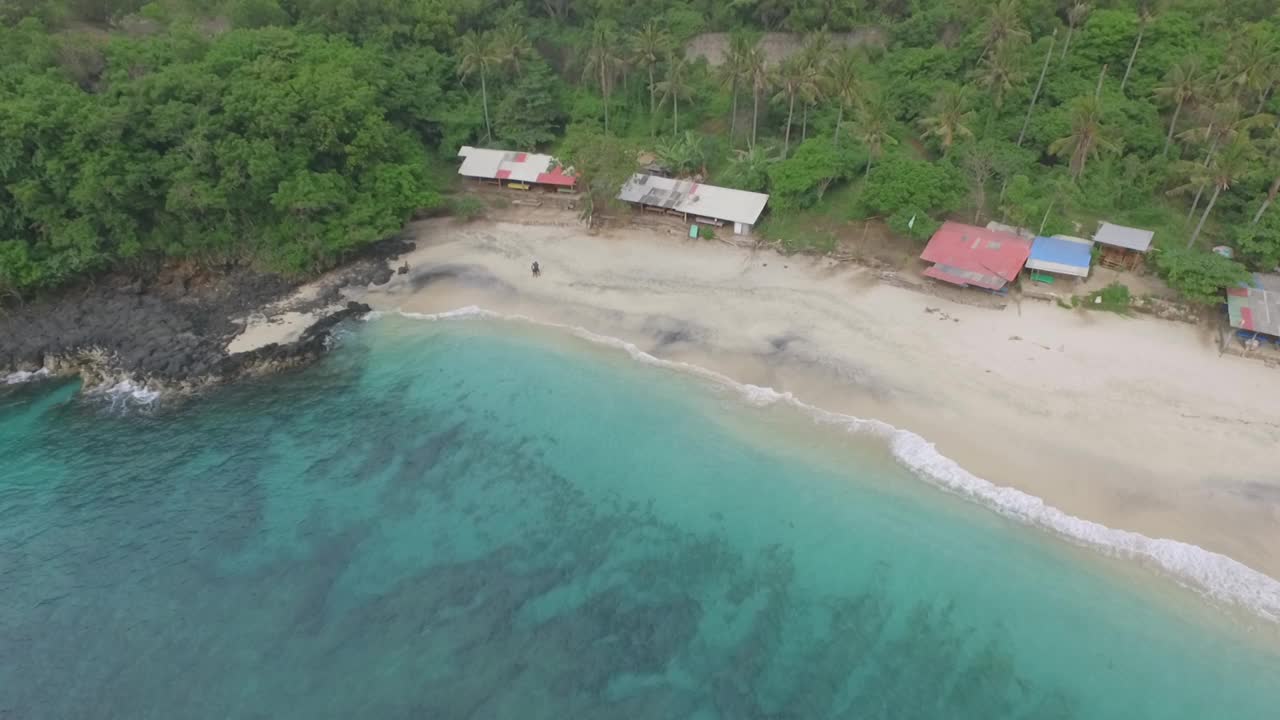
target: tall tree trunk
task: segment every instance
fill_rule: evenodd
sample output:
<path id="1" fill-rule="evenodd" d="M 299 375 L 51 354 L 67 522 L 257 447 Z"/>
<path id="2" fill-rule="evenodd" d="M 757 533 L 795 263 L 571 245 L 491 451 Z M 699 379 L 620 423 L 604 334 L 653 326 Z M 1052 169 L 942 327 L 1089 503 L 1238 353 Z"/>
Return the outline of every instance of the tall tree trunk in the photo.
<path id="1" fill-rule="evenodd" d="M 1042 235 L 1047 224 L 1048 217 L 1049 217 L 1053 207 L 1057 200 L 1057 195 L 1051 198 L 1051 200 L 1042 218 L 1042 221 L 1037 232 L 1037 235 Z"/>
<path id="2" fill-rule="evenodd" d="M 1221 185 L 1215 183 L 1215 189 L 1194 231 L 1187 244 L 1187 249 L 1193 247 L 1201 232 L 1206 221 L 1218 198 L 1221 191 Z"/>
<path id="3" fill-rule="evenodd" d="M 1204 189 L 1203 183 L 1198 188 L 1191 207 L 1185 220 L 1190 221 L 1196 211 Z M 1215 153 L 1219 138 L 1215 137 L 1213 142 L 1210 147 L 1202 164 L 1205 168 L 1209 166 Z"/>
<path id="4" fill-rule="evenodd" d="M 1122 79 L 1120 90 L 1121 94 L 1123 95 L 1126 84 L 1145 32 L 1146 22 L 1144 20 L 1140 22 L 1140 29 L 1134 46 L 1127 64 L 1125 73 Z"/>
<path id="5" fill-rule="evenodd" d="M 1060 58 L 1060 61 L 1065 59 L 1074 31 L 1074 23 L 1070 23 L 1069 26 L 1067 35 L 1064 44 Z"/>
<path id="6" fill-rule="evenodd" d="M 754 148 L 756 143 L 758 120 L 759 89 L 753 86 L 753 107 L 752 130 L 750 147 Z"/>
<path id="7" fill-rule="evenodd" d="M 604 100 L 604 132 L 608 135 L 609 127 L 609 97 L 608 88 L 606 80 L 606 74 L 603 61 L 601 62 L 600 77 L 602 96 Z"/>
<path id="8" fill-rule="evenodd" d="M 873 161 L 873 157 L 874 153 L 869 152 L 868 157 L 867 164 L 864 173 L 864 181 L 869 178 L 869 174 L 872 167 Z"/>
<path id="9" fill-rule="evenodd" d="M 735 74 L 732 80 L 731 85 L 732 102 L 731 117 L 730 141 L 731 147 L 736 137 L 736 121 L 738 109 L 738 80 Z"/>
<path id="10" fill-rule="evenodd" d="M 809 103 L 806 102 L 803 109 L 802 118 L 802 144 L 807 140 L 807 116 L 809 109 Z"/>
<path id="11" fill-rule="evenodd" d="M 1275 198 L 1280 192 L 1280 177 L 1277 177 L 1272 183 L 1266 197 L 1252 219 L 1251 225 L 1256 225 Z"/>
<path id="12" fill-rule="evenodd" d="M 1046 54 L 1042 68 L 1036 87 L 1030 100 L 1027 112 L 1016 145 L 1020 147 L 1024 139 L 1034 107 L 1037 101 L 1045 79 L 1048 66 L 1050 62 L 1056 37 L 1056 28 L 1051 37 L 1051 43 Z"/>
<path id="13" fill-rule="evenodd" d="M 1255 114 L 1259 114 L 1263 112 L 1267 101 L 1275 83 L 1272 82 L 1267 85 L 1260 97 L 1258 105 L 1255 111 Z"/>
<path id="14" fill-rule="evenodd" d="M 656 95 L 654 77 L 654 66 L 651 62 L 648 67 L 650 104 L 650 114 L 651 136 L 656 133 L 656 125 L 654 121 L 656 113 Z"/>
<path id="15" fill-rule="evenodd" d="M 484 112 L 486 131 L 486 143 L 491 142 L 491 126 L 488 106 L 487 101 L 487 91 L 486 74 L 482 67 L 481 71 L 482 91 L 482 101 Z"/>
<path id="16" fill-rule="evenodd" d="M 679 133 L 678 126 L 678 93 L 672 92 L 673 106 L 673 132 L 677 137 Z"/>
<path id="17" fill-rule="evenodd" d="M 1100 97 L 1108 65 L 1104 64 L 1100 73 L 1097 85 L 1095 91 L 1095 98 L 1100 99 Z"/>
<path id="18" fill-rule="evenodd" d="M 833 145 L 839 145 L 839 136 L 843 118 L 844 105 L 842 101 L 838 105 L 838 112 L 833 141 Z"/>
<path id="19" fill-rule="evenodd" d="M 1180 99 L 1175 108 L 1175 112 L 1172 117 L 1162 153 L 1162 157 L 1166 157 L 1175 131 L 1177 121 L 1184 102 Z"/>
<path id="20" fill-rule="evenodd" d="M 789 108 L 784 140 L 784 151 L 783 156 L 785 159 L 789 154 L 789 139 L 793 120 L 794 110 L 795 94 L 792 93 L 789 100 Z"/>

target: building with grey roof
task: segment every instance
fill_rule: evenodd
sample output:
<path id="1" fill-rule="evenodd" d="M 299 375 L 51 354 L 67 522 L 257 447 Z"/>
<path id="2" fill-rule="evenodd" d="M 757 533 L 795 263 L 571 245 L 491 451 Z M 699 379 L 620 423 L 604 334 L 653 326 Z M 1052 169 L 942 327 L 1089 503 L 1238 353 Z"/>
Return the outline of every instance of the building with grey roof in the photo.
<path id="1" fill-rule="evenodd" d="M 735 234 L 749 235 L 767 204 L 769 195 L 726 188 L 689 181 L 636 173 L 622 186 L 618 199 L 644 209 L 679 215 L 685 219 L 720 226 L 727 223 L 732 224 Z"/>

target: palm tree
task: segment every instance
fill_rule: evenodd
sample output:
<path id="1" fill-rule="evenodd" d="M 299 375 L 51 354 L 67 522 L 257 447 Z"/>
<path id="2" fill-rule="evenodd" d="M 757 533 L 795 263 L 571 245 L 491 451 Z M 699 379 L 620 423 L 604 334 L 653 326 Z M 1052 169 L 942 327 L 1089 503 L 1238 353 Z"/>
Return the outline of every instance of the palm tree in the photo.
<path id="1" fill-rule="evenodd" d="M 656 22 L 650 21 L 631 37 L 632 62 L 647 69 L 650 106 L 650 117 L 651 135 L 655 130 L 653 119 L 656 113 L 657 91 L 655 83 L 655 69 L 661 58 L 670 51 L 671 43 L 670 35 Z"/>
<path id="2" fill-rule="evenodd" d="M 985 28 L 983 58 L 992 49 L 1011 42 L 1024 42 L 1030 40 L 1030 35 L 1023 25 L 1020 15 L 1020 4 L 1018 0 L 998 0 L 992 6 Z"/>
<path id="3" fill-rule="evenodd" d="M 1050 154 L 1061 157 L 1065 155 L 1070 157 L 1070 175 L 1073 180 L 1078 180 L 1084 172 L 1088 159 L 1103 150 L 1112 151 L 1118 149 L 1118 145 L 1109 138 L 1107 130 L 1102 123 L 1101 105 L 1097 98 L 1092 96 L 1083 96 L 1075 99 L 1072 104 L 1071 115 L 1071 131 L 1069 135 L 1053 142 L 1049 147 Z"/>
<path id="4" fill-rule="evenodd" d="M 464 80 L 474 74 L 478 74 L 481 82 L 482 100 L 486 132 L 486 143 L 492 140 L 492 132 L 487 99 L 487 75 L 490 68 L 502 64 L 504 56 L 493 36 L 488 33 L 478 35 L 473 32 L 469 32 L 461 38 L 459 50 L 459 64 L 457 70 L 460 77 Z"/>
<path id="5" fill-rule="evenodd" d="M 736 136 L 736 122 L 738 111 L 738 90 L 741 82 L 748 79 L 748 63 L 752 47 L 750 38 L 742 33 L 735 33 L 730 36 L 728 51 L 721 69 L 721 77 L 724 82 L 730 85 L 732 99 L 730 137 L 731 145 Z"/>
<path id="6" fill-rule="evenodd" d="M 707 143 L 702 136 L 692 131 L 686 131 L 682 137 L 678 135 L 664 142 L 660 142 L 655 151 L 665 166 L 677 174 L 684 175 L 704 169 L 708 158 Z"/>
<path id="7" fill-rule="evenodd" d="M 748 52 L 745 64 L 745 74 L 752 88 L 753 100 L 753 115 L 752 120 L 751 147 L 755 146 L 757 136 L 759 103 L 760 95 L 768 89 L 770 80 L 766 57 L 762 47 L 758 44 Z"/>
<path id="8" fill-rule="evenodd" d="M 598 21 L 592 31 L 592 42 L 585 59 L 583 76 L 599 82 L 604 104 L 604 131 L 608 134 L 609 124 L 609 105 L 613 79 L 622 64 L 622 58 L 618 53 L 616 34 L 609 25 Z"/>
<path id="9" fill-rule="evenodd" d="M 1132 69 L 1133 64 L 1143 39 L 1146 29 L 1152 18 L 1150 8 L 1144 7 L 1140 10 L 1139 21 L 1139 26 L 1137 38 L 1129 57 L 1119 90 L 1122 96 Z"/>
<path id="10" fill-rule="evenodd" d="M 684 55 L 670 57 L 668 63 L 667 74 L 664 80 L 657 83 L 656 90 L 661 93 L 660 104 L 665 105 L 669 99 L 673 107 L 673 132 L 678 135 L 679 131 L 678 121 L 679 117 L 678 106 L 680 97 L 688 98 L 691 90 L 688 80 L 689 65 Z"/>
<path id="11" fill-rule="evenodd" d="M 1172 104 L 1174 109 L 1162 154 L 1166 157 L 1173 138 L 1179 116 L 1185 104 L 1196 99 L 1203 91 L 1203 78 L 1200 71 L 1200 59 L 1192 58 L 1179 63 L 1170 68 L 1162 84 L 1154 88 L 1155 96 L 1167 104 Z"/>
<path id="12" fill-rule="evenodd" d="M 1250 93 L 1254 93 L 1259 100 L 1257 113 L 1262 111 L 1274 80 L 1276 63 L 1280 60 L 1277 56 L 1277 48 L 1271 38 L 1255 33 L 1246 33 L 1231 49 L 1226 62 L 1225 79 L 1236 88 L 1241 100 Z"/>
<path id="13" fill-rule="evenodd" d="M 851 108 L 859 97 L 861 66 L 860 59 L 854 50 L 846 50 L 835 57 L 824 66 L 822 79 L 826 96 L 837 104 L 837 118 L 834 132 L 833 143 L 838 145 L 840 131 L 846 109 Z"/>
<path id="14" fill-rule="evenodd" d="M 823 59 L 828 53 L 830 48 L 830 36 L 825 32 L 819 32 L 810 35 L 799 56 L 803 69 L 805 80 L 801 86 L 801 96 L 803 103 L 801 142 L 807 139 L 807 117 L 812 105 L 821 99 L 823 92 L 823 79 L 822 75 Z"/>
<path id="15" fill-rule="evenodd" d="M 941 90 L 934 101 L 931 115 L 921 118 L 920 123 L 926 135 L 936 137 L 943 149 L 943 156 L 948 156 L 956 140 L 974 137 L 969 125 L 975 114 L 969 107 L 969 98 L 967 88 L 953 85 Z"/>
<path id="16" fill-rule="evenodd" d="M 784 159 L 789 153 L 789 143 L 794 114 L 794 108 L 797 97 L 807 98 L 813 96 L 816 91 L 816 75 L 811 65 L 807 63 L 802 55 L 796 55 L 784 61 L 777 75 L 778 92 L 773 99 L 777 102 L 786 102 L 788 109 L 787 121 L 784 138 Z"/>
<path id="17" fill-rule="evenodd" d="M 885 146 L 897 144 L 897 140 L 890 134 L 891 120 L 887 106 L 879 92 L 870 92 L 865 94 L 857 109 L 856 120 L 856 138 L 867 148 L 868 156 L 864 177 L 868 176 L 875 160 L 881 156 Z"/>
<path id="18" fill-rule="evenodd" d="M 1239 137 L 1220 153 L 1207 165 L 1201 164 L 1186 163 L 1182 166 L 1188 173 L 1191 182 L 1171 192 L 1185 191 L 1194 186 L 1201 189 L 1207 185 L 1212 185 L 1213 192 L 1186 246 L 1189 250 L 1194 245 L 1222 191 L 1227 190 L 1247 171 L 1254 152 L 1246 137 Z"/>
<path id="19" fill-rule="evenodd" d="M 523 73 L 525 62 L 536 57 L 536 53 L 530 42 L 524 29 L 514 23 L 510 23 L 497 30 L 493 36 L 493 40 L 496 50 L 501 56 L 501 65 L 516 74 Z"/>
<path id="20" fill-rule="evenodd" d="M 1253 217 L 1250 225 L 1256 225 L 1280 192 L 1280 177 L 1276 177 L 1272 182 L 1266 195 L 1263 201 Z"/>
<path id="21" fill-rule="evenodd" d="M 1204 126 L 1191 129 L 1180 134 L 1179 138 L 1209 143 L 1202 166 L 1209 167 L 1213 161 L 1218 148 L 1224 143 L 1231 143 L 1252 129 L 1264 126 L 1273 120 L 1271 116 L 1263 114 L 1244 116 L 1242 108 L 1236 100 L 1230 99 L 1216 103 L 1209 108 L 1208 123 Z M 1186 216 L 1188 221 L 1194 216 L 1206 185 L 1201 185 Z"/>
<path id="22" fill-rule="evenodd" d="M 982 58 L 974 78 L 978 85 L 992 94 L 992 101 L 997 115 L 1001 108 L 1007 92 L 1024 79 L 1024 73 L 1017 67 L 1012 53 L 1007 45 L 997 46 L 996 51 Z"/>
<path id="23" fill-rule="evenodd" d="M 1066 57 L 1075 28 L 1083 24 L 1090 11 L 1090 7 L 1087 3 L 1081 2 L 1076 2 L 1069 8 L 1067 13 L 1068 23 L 1068 32 L 1064 44 L 1060 58 L 1061 61 Z"/>

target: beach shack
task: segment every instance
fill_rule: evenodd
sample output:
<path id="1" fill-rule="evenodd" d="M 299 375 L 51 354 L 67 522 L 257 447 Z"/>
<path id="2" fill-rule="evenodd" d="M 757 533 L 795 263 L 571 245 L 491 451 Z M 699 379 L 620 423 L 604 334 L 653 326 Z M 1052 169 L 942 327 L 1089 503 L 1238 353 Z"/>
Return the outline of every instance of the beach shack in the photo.
<path id="1" fill-rule="evenodd" d="M 1090 268 L 1094 242 L 1090 240 L 1062 235 L 1055 235 L 1050 237 L 1038 236 L 1034 238 L 1029 256 L 1025 266 L 1030 272 L 1030 276 L 1033 281 L 1045 283 L 1053 283 L 1057 277 L 1080 278 L 1087 278 Z"/>
<path id="2" fill-rule="evenodd" d="M 1227 304 L 1228 320 L 1231 327 L 1236 329 L 1238 337 L 1243 341 L 1255 341 L 1280 342 L 1280 276 L 1275 275 L 1255 274 L 1248 283 L 1239 287 L 1234 287 L 1227 290 Z"/>
<path id="3" fill-rule="evenodd" d="M 1122 270 L 1136 270 L 1143 262 L 1146 254 L 1150 249 L 1154 235 L 1152 231 L 1112 224 L 1103 221 L 1092 239 L 1101 247 L 1100 262 L 1104 267 Z"/>
<path id="4" fill-rule="evenodd" d="M 518 190 L 540 189 L 549 191 L 572 192 L 576 189 L 577 178 L 571 169 L 566 169 L 549 155 L 463 146 L 457 155 L 463 160 L 458 172 L 462 176 Z"/>
<path id="5" fill-rule="evenodd" d="M 1015 234 L 954 222 L 946 222 L 933 234 L 920 259 L 933 264 L 924 272 L 925 276 L 963 287 L 971 286 L 995 292 L 1005 292 L 1007 284 L 1017 278 L 1028 258 L 1031 250 L 1031 242 Z"/>
<path id="6" fill-rule="evenodd" d="M 759 219 L 770 197 L 766 194 L 732 189 L 644 173 L 635 173 L 625 182 L 617 198 L 645 212 L 657 212 L 681 217 L 685 220 L 719 227 L 730 223 L 736 235 L 749 235 Z"/>

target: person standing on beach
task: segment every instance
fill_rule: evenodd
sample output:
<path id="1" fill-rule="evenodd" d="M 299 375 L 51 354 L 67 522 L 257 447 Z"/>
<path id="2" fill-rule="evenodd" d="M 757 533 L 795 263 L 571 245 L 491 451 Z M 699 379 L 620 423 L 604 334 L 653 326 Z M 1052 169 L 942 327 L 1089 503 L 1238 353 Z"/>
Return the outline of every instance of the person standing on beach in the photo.
<path id="1" fill-rule="evenodd" d="M 535 259 L 532 263 L 531 269 L 532 271 L 532 276 L 536 278 L 540 276 L 541 270 L 538 261 Z"/>

